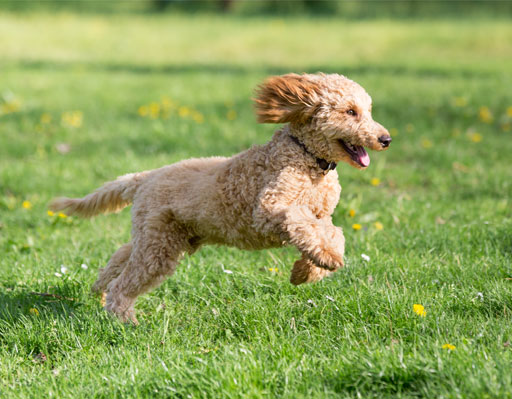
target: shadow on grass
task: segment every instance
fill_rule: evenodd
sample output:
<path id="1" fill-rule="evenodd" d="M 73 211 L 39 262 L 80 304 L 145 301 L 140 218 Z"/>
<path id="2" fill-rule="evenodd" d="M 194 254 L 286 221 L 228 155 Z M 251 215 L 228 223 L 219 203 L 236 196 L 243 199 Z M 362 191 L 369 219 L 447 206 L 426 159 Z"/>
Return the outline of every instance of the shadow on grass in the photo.
<path id="1" fill-rule="evenodd" d="M 35 289 L 25 288 L 21 289 L 17 288 L 0 292 L 0 302 L 2 305 L 0 308 L 0 320 L 9 322 L 13 322 L 24 316 L 27 317 L 32 316 L 36 317 L 43 313 L 51 318 L 66 317 L 73 314 L 83 306 L 75 293 L 79 288 L 76 283 L 66 282 L 60 285 L 44 291 Z"/>
<path id="2" fill-rule="evenodd" d="M 336 67 L 321 65 L 298 69 L 294 66 L 277 67 L 273 66 L 244 66 L 231 64 L 205 64 L 151 65 L 120 63 L 60 61 L 40 60 L 23 60 L 7 64 L 19 69 L 42 70 L 46 69 L 53 70 L 70 70 L 84 68 L 88 70 L 100 72 L 117 73 L 122 72 L 136 74 L 181 74 L 194 73 L 238 75 L 257 74 L 283 74 L 292 71 L 299 73 L 314 73 L 320 71 L 327 73 L 360 74 L 398 75 L 402 76 L 407 75 L 421 77 L 463 77 L 467 78 L 476 77 L 482 78 L 496 75 L 488 71 L 461 69 L 451 69 L 440 67 L 414 67 L 398 65 L 364 65 L 356 66 L 340 65 Z"/>
<path id="3" fill-rule="evenodd" d="M 416 397 L 420 397 L 423 389 L 432 378 L 432 373 L 425 370 L 416 370 L 408 368 L 394 367 L 395 368 L 388 367 L 387 370 L 373 370 L 366 368 L 364 364 L 359 364 L 348 368 L 338 373 L 334 373 L 326 376 L 324 384 L 331 387 L 335 392 L 340 393 L 367 394 L 369 398 L 376 394 L 386 393 L 390 395 L 407 394 Z"/>

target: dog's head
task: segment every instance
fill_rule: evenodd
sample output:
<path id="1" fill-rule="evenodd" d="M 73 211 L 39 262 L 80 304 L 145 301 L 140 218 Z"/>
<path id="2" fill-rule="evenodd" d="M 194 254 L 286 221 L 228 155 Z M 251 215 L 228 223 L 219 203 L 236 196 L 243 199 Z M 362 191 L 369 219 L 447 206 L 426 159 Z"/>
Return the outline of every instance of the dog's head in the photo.
<path id="1" fill-rule="evenodd" d="M 290 123 L 292 133 L 304 143 L 308 149 L 318 157 L 334 162 L 344 161 L 357 168 L 364 169 L 369 165 L 370 159 L 364 147 L 379 151 L 386 149 L 392 140 L 386 128 L 373 120 L 371 115 L 372 99 L 361 86 L 345 77 L 337 74 L 326 75 L 322 74 L 287 75 L 270 77 L 259 87 L 255 101 L 258 121 L 264 123 Z"/>

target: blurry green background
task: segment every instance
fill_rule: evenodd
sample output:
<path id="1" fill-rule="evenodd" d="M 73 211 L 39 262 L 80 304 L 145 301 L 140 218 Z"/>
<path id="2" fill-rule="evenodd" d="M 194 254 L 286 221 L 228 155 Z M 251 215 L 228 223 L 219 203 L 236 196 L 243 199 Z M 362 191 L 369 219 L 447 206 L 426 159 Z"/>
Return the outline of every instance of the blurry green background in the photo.
<path id="1" fill-rule="evenodd" d="M 311 1 L 156 2 L 140 1 L 1 1 L 0 6 L 0 397 L 249 397 L 324 398 L 331 397 L 456 398 L 512 398 L 512 212 L 512 43 L 511 2 Z M 363 172 L 342 164 L 337 167 L 343 191 L 333 218 L 346 235 L 346 267 L 320 283 L 296 288 L 288 283 L 290 267 L 299 254 L 293 248 L 253 252 L 209 246 L 184 260 L 173 277 L 136 303 L 140 327 L 125 326 L 107 317 L 89 290 L 98 271 L 120 245 L 130 239 L 130 211 L 86 220 L 46 212 L 47 202 L 56 195 L 83 196 L 117 175 L 158 167 L 191 157 L 233 154 L 269 140 L 276 126 L 256 124 L 252 106 L 253 89 L 269 74 L 313 72 L 341 73 L 362 84 L 373 98 L 373 117 L 389 129 L 394 139 L 389 151 L 371 154 L 371 166 Z M 427 314 L 415 314 L 414 305 L 423 304 Z"/>

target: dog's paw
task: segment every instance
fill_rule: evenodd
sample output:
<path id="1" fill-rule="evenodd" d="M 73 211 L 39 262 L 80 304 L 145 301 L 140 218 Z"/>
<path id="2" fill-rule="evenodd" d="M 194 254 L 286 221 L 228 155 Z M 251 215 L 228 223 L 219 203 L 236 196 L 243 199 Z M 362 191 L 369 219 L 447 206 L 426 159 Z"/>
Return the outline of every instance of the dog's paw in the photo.
<path id="1" fill-rule="evenodd" d="M 291 273 L 290 282 L 295 285 L 299 285 L 305 283 L 310 283 L 314 282 L 319 281 L 325 277 L 332 273 L 332 272 L 324 268 L 321 268 L 316 265 L 309 259 L 303 257 L 295 262 Z"/>
<path id="2" fill-rule="evenodd" d="M 343 267 L 344 263 L 342 256 L 341 256 L 336 253 L 324 250 L 318 253 L 317 253 L 312 256 L 310 256 L 316 266 L 329 271 L 334 271 Z"/>

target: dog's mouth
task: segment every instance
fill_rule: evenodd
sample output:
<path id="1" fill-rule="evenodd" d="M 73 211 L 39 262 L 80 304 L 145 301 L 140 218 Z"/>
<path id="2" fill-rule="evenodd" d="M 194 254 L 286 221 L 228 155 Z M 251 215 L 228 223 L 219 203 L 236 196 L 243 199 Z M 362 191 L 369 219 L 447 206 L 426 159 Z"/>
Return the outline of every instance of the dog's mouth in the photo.
<path id="1" fill-rule="evenodd" d="M 352 160 L 362 167 L 366 168 L 370 163 L 370 158 L 368 154 L 363 146 L 354 145 L 347 143 L 341 139 L 337 139 L 343 148 L 349 155 Z"/>

